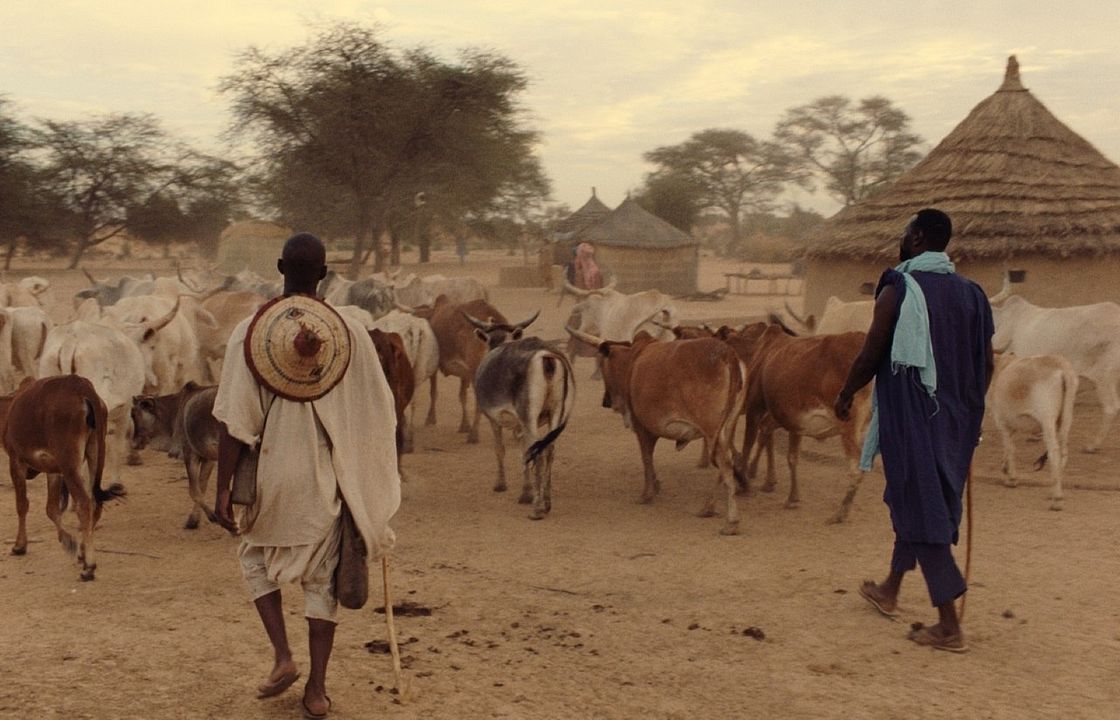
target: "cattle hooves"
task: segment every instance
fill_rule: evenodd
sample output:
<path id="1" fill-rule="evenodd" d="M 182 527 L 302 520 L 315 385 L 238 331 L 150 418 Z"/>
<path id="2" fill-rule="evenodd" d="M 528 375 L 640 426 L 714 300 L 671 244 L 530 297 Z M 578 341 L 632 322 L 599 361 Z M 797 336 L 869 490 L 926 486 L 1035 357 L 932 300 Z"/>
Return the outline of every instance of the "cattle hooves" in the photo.
<path id="1" fill-rule="evenodd" d="M 520 504 L 529 504 L 533 502 L 533 497 L 531 493 L 524 493 L 519 497 L 518 502 Z"/>
<path id="2" fill-rule="evenodd" d="M 1100 451 L 1098 447 L 1086 447 L 1082 449 L 1082 453 L 1089 454 L 1096 454 Z"/>
<path id="3" fill-rule="evenodd" d="M 1018 485 L 1018 481 L 1014 479 L 1010 478 L 1006 478 L 1003 483 L 1004 486 L 1008 488 L 1016 488 Z"/>
<path id="4" fill-rule="evenodd" d="M 763 492 L 769 493 L 774 491 L 776 487 L 776 483 L 769 482 L 762 485 L 759 489 Z"/>
<path id="5" fill-rule="evenodd" d="M 530 520 L 538 521 L 544 519 L 547 514 L 539 510 L 535 510 L 528 516 Z"/>
<path id="6" fill-rule="evenodd" d="M 703 508 L 697 513 L 697 517 L 703 518 L 707 518 L 714 517 L 716 514 L 715 510 L 711 508 Z"/>
<path id="7" fill-rule="evenodd" d="M 137 452 L 133 452 L 128 455 L 127 460 L 127 464 L 130 466 L 139 466 L 143 464 L 141 456 Z"/>
<path id="8" fill-rule="evenodd" d="M 833 524 L 843 524 L 846 519 L 846 513 L 842 512 L 838 512 L 829 518 L 826 524 L 832 525 Z"/>
<path id="9" fill-rule="evenodd" d="M 721 535 L 731 536 L 732 535 L 738 535 L 740 532 L 739 525 L 738 521 L 734 523 L 728 523 L 719 531 Z"/>
<path id="10" fill-rule="evenodd" d="M 505 483 L 498 485 L 493 486 L 493 491 L 499 493 L 507 491 L 507 487 Z"/>
<path id="11" fill-rule="evenodd" d="M 85 582 L 91 581 L 95 579 L 95 569 L 84 569 L 80 574 L 80 579 Z"/>
<path id="12" fill-rule="evenodd" d="M 11 551 L 11 555 L 20 556 L 25 555 L 27 551 L 26 547 L 13 547 Z"/>
<path id="13" fill-rule="evenodd" d="M 183 525 L 184 529 L 193 530 L 197 529 L 199 526 L 199 519 L 195 517 L 188 517 L 188 518 Z"/>
<path id="14" fill-rule="evenodd" d="M 798 509 L 800 506 L 800 500 L 788 500 L 784 505 L 784 509 Z"/>

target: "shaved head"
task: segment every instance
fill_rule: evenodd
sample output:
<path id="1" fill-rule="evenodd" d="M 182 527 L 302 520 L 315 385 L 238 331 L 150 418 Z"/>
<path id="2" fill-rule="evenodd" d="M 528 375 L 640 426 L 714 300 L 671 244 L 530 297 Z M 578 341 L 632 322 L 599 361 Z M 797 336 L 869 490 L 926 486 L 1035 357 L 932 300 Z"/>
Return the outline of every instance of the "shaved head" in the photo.
<path id="1" fill-rule="evenodd" d="M 277 264 L 278 269 L 285 279 L 285 294 L 299 293 L 304 294 L 315 294 L 318 283 L 326 275 L 326 259 L 325 248 L 322 242 L 311 233 L 296 233 L 287 240 L 283 248 L 281 257 Z"/>

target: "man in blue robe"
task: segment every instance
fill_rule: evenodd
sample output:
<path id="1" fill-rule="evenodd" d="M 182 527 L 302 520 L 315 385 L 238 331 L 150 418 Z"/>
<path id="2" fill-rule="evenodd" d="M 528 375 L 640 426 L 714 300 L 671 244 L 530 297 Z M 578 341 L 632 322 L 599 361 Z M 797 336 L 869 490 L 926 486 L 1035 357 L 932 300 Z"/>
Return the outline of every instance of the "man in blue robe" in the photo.
<path id="1" fill-rule="evenodd" d="M 956 652 L 967 651 L 954 603 L 967 589 L 949 546 L 957 542 L 964 488 L 983 419 L 985 394 L 993 372 L 991 340 L 994 330 L 990 305 L 980 286 L 957 275 L 944 252 L 953 231 L 949 217 L 937 209 L 923 209 L 910 219 L 900 243 L 900 266 L 884 272 L 878 286 L 873 321 L 866 340 L 834 405 L 838 418 L 847 419 L 854 394 L 874 378 L 876 405 L 864 452 L 866 470 L 877 451 L 882 453 L 886 485 L 885 496 L 896 537 L 889 575 L 881 584 L 865 580 L 859 593 L 883 614 L 894 618 L 903 575 L 920 564 L 933 605 L 939 610 L 939 623 L 929 627 L 917 625 L 908 637 L 919 644 Z"/>

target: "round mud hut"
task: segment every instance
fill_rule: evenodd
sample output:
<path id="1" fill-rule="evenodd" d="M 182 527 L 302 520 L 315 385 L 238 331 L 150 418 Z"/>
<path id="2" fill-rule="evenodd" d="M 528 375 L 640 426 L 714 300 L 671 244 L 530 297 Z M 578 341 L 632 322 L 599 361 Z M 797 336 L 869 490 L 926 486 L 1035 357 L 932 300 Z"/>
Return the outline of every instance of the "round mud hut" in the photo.
<path id="1" fill-rule="evenodd" d="M 277 274 L 276 263 L 285 242 L 292 234 L 290 229 L 274 223 L 256 220 L 246 220 L 232 223 L 221 233 L 217 256 L 218 269 L 225 274 L 235 274 L 243 270 L 250 270 L 265 278 L 271 278 Z"/>
<path id="2" fill-rule="evenodd" d="M 578 242 L 574 239 L 580 231 L 604 218 L 610 213 L 611 209 L 597 198 L 596 187 L 591 187 L 591 197 L 580 208 L 556 224 L 551 244 L 552 254 L 551 263 L 558 265 L 566 265 L 573 257 L 573 249 Z"/>
<path id="3" fill-rule="evenodd" d="M 982 102 L 922 160 L 882 193 L 841 210 L 821 227 L 807 253 L 805 312 L 819 315 L 830 295 L 845 300 L 866 299 L 867 284 L 876 282 L 883 269 L 897 263 L 898 242 L 908 217 L 923 207 L 936 207 L 950 214 L 955 232 L 948 251 L 961 273 L 981 283 L 990 294 L 998 291 L 1008 270 L 1020 282 L 1015 291 L 1038 305 L 1061 306 L 1120 299 L 1120 285 L 1115 279 L 1120 269 L 1120 168 L 1060 121 L 1021 84 L 1017 59 L 1011 56 L 1000 89 Z"/>
<path id="4" fill-rule="evenodd" d="M 697 292 L 698 281 L 699 241 L 644 209 L 629 196 L 620 206 L 594 223 L 583 228 L 570 240 L 574 244 L 587 242 L 595 246 L 595 259 L 608 270 L 617 281 L 616 289 L 625 294 L 654 288 L 671 295 L 685 295 Z"/>

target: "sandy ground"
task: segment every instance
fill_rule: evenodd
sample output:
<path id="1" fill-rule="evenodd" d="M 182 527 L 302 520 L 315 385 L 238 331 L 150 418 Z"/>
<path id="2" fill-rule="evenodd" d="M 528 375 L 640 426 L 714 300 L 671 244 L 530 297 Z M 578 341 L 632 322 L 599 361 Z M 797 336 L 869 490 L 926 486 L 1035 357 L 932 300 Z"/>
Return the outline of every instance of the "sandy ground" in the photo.
<path id="1" fill-rule="evenodd" d="M 715 475 L 695 467 L 697 445 L 678 453 L 664 442 L 655 455 L 664 490 L 654 505 L 638 505 L 642 471 L 636 441 L 614 413 L 599 407 L 601 388 L 587 359 L 576 364 L 579 397 L 574 420 L 558 444 L 552 515 L 532 523 L 513 493 L 493 494 L 494 461 L 489 431 L 472 447 L 458 433 L 455 385 L 442 380 L 438 426 L 419 429 L 399 517 L 394 597 L 432 611 L 430 615 L 397 618 L 415 698 L 404 706 L 393 701 L 390 659 L 364 646 L 385 639 L 383 615 L 343 609 L 328 681 L 336 718 L 517 718 L 1102 718 L 1120 715 L 1120 480 L 1120 427 L 1098 456 L 1071 455 L 1064 512 L 1049 511 L 1044 477 L 1013 490 L 997 485 L 1001 459 L 992 439 L 982 445 L 976 461 L 974 569 L 965 623 L 972 652 L 961 657 L 918 648 L 904 639 L 909 622 L 934 619 L 922 581 L 915 575 L 904 585 L 901 622 L 878 617 L 855 593 L 860 579 L 885 574 L 892 536 L 878 471 L 867 476 L 847 525 L 825 525 L 846 487 L 837 441 L 806 444 L 801 509 L 783 510 L 786 470 L 780 468 L 778 492 L 741 498 L 743 535 L 720 537 L 720 520 L 695 517 Z M 23 558 L 0 553 L 0 717 L 71 718 L 299 718 L 299 688 L 265 702 L 252 695 L 270 664 L 270 649 L 240 580 L 233 539 L 211 524 L 192 532 L 181 528 L 189 507 L 182 465 L 149 451 L 142 467 L 127 469 L 128 501 L 107 508 L 96 538 L 99 554 L 98 580 L 85 584 L 58 546 L 43 510 L 43 481 L 31 482 L 30 550 Z M 542 307 L 541 337 L 558 338 L 568 307 L 542 291 L 496 289 L 493 300 L 513 318 Z M 696 319 L 753 315 L 780 300 L 733 298 L 717 303 L 682 304 L 683 316 Z M 473 253 L 465 269 L 439 255 L 433 271 L 470 273 L 494 283 L 498 264 L 519 262 L 500 254 Z M 285 591 L 293 646 L 306 673 L 306 632 L 299 589 Z M 1072 443 L 1083 446 L 1100 416 L 1090 393 L 1082 395 Z M 15 530 L 14 496 L 6 479 L 0 485 L 0 538 L 10 544 Z M 80 275 L 40 271 L 54 280 L 60 320 Z M 702 286 L 711 290 L 734 267 L 706 261 Z M 1022 458 L 1040 452 L 1023 442 Z M 372 575 L 373 595 L 380 594 L 379 574 Z"/>

